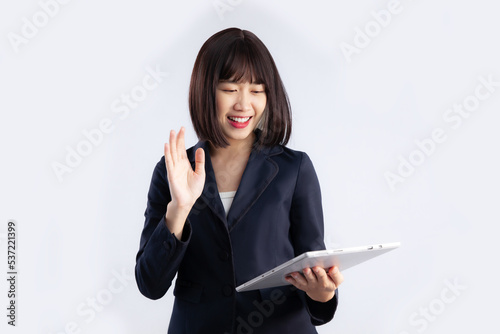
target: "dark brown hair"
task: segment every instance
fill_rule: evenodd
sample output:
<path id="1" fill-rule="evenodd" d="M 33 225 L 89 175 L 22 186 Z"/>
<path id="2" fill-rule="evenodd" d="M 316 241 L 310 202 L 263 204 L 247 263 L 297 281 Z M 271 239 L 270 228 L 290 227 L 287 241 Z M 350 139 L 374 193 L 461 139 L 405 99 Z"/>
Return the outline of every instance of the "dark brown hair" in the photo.
<path id="1" fill-rule="evenodd" d="M 288 98 L 274 61 L 269 51 L 260 39 L 249 31 L 233 28 L 229 28 L 214 34 L 204 43 L 199 52 L 193 69 L 189 91 L 189 107 L 191 119 L 197 135 L 200 140 L 207 140 L 217 147 L 225 147 L 229 145 L 223 133 L 217 117 L 215 96 L 217 87 L 220 81 L 227 80 L 264 84 L 267 102 L 259 127 L 262 131 L 258 137 L 257 147 L 279 145 L 286 145 L 291 135 L 291 110 Z"/>

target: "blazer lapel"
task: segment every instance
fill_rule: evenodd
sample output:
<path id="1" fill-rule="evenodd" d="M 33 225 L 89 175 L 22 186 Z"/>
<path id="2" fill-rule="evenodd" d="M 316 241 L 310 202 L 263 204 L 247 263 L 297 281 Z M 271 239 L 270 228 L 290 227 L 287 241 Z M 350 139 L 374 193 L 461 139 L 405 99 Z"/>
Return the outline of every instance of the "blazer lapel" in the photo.
<path id="1" fill-rule="evenodd" d="M 200 197 L 220 220 L 226 223 L 226 216 L 224 208 L 220 198 L 217 185 L 214 171 L 211 162 L 208 145 L 206 141 L 200 141 L 193 147 L 191 151 L 188 151 L 188 157 L 194 170 L 195 164 L 195 153 L 198 148 L 203 148 L 205 152 L 205 170 L 206 176 L 204 188 Z"/>
<path id="2" fill-rule="evenodd" d="M 277 164 L 269 156 L 281 153 L 282 148 L 278 146 L 271 148 L 266 148 L 259 151 L 254 149 L 251 153 L 247 164 L 243 173 L 242 177 L 227 217 L 228 227 L 230 231 L 241 219 L 255 203 L 277 174 L 279 169 Z"/>
<path id="3" fill-rule="evenodd" d="M 203 141 L 199 141 L 191 150 L 188 150 L 188 157 L 193 167 L 195 166 L 195 153 L 198 148 L 203 148 L 205 152 L 205 166 L 206 178 L 204 188 L 202 192 L 201 198 L 218 218 L 223 222 L 226 223 L 229 230 L 233 228 L 250 209 L 275 177 L 279 170 L 278 166 L 270 157 L 283 151 L 282 147 L 278 146 L 270 148 L 264 148 L 260 150 L 253 149 L 250 155 L 241 180 L 230 209 L 226 218 L 225 212 L 218 190 L 215 175 L 211 161 L 207 142 Z"/>

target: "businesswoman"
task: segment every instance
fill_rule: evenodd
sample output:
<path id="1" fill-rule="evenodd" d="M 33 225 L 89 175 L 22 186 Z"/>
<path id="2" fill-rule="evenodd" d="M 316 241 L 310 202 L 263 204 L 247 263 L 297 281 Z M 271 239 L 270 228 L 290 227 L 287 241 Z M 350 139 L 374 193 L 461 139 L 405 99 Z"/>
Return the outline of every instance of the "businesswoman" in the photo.
<path id="1" fill-rule="evenodd" d="M 165 144 L 164 155 L 154 170 L 148 196 L 144 227 L 136 260 L 136 280 L 141 293 L 151 299 L 161 298 L 169 288 L 176 274 L 174 293 L 175 297 L 168 333 L 216 333 L 317 333 L 315 327 L 331 321 L 337 308 L 337 288 L 344 280 L 337 268 L 307 268 L 286 278 L 291 285 L 237 293 L 235 287 L 306 251 L 324 249 L 323 220 L 319 182 L 311 161 L 306 154 L 286 147 L 291 133 L 291 114 L 287 96 L 273 59 L 266 47 L 252 32 L 231 28 L 216 33 L 204 43 L 194 64 L 189 91 L 189 109 L 193 125 L 200 142 L 186 150 L 184 141 L 185 129 L 170 132 L 169 143 Z"/>

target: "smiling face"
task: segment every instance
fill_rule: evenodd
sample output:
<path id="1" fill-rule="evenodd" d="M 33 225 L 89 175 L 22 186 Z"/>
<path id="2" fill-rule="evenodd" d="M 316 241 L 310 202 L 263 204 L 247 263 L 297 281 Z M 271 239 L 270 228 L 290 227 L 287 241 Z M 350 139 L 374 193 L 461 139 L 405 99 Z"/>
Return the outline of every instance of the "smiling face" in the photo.
<path id="1" fill-rule="evenodd" d="M 214 149 L 225 148 L 230 145 L 237 149 L 249 143 L 257 148 L 269 147 L 277 145 L 286 145 L 291 135 L 291 110 L 286 92 L 275 63 L 269 51 L 259 38 L 249 31 L 233 28 L 228 28 L 213 35 L 204 43 L 199 52 L 194 65 L 189 90 L 189 109 L 192 122 L 199 140 L 208 141 Z M 255 130 L 258 125 L 261 130 L 257 140 Z"/>
<path id="2" fill-rule="evenodd" d="M 216 91 L 216 107 L 218 119 L 221 125 L 222 131 L 230 145 L 246 142 L 253 144 L 255 134 L 253 132 L 257 126 L 264 112 L 267 100 L 264 84 L 245 82 L 236 82 L 229 80 L 224 80 L 218 83 Z"/>

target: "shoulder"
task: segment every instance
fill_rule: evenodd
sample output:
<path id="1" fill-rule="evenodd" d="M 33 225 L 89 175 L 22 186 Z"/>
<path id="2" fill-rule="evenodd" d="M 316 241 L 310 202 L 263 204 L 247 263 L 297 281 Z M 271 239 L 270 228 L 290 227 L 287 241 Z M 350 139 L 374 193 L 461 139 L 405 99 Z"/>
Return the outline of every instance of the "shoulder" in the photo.
<path id="1" fill-rule="evenodd" d="M 300 166 L 304 164 L 312 164 L 311 160 L 307 154 L 307 153 L 299 150 L 295 150 L 282 145 L 278 145 L 268 149 L 268 154 L 273 160 L 294 165 Z"/>
<path id="2" fill-rule="evenodd" d="M 268 152 L 263 151 L 263 153 L 267 155 L 267 159 L 276 165 L 280 174 L 289 177 L 296 179 L 302 178 L 307 180 L 308 179 L 316 179 L 316 172 L 311 160 L 306 152 L 289 148 L 285 146 L 278 145 L 266 150 Z"/>
<path id="3" fill-rule="evenodd" d="M 309 159 L 309 158 L 306 152 L 298 150 L 296 150 L 283 146 L 281 146 L 283 150 L 283 154 L 292 158 L 297 159 L 301 159 L 299 160 L 305 159 L 303 158 Z"/>
<path id="4" fill-rule="evenodd" d="M 159 185 L 163 186 L 167 184 L 167 172 L 166 167 L 165 158 L 163 155 L 156 164 L 154 168 L 152 177 L 151 181 L 151 185 Z"/>

